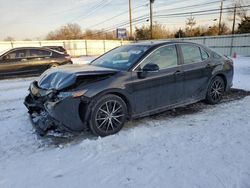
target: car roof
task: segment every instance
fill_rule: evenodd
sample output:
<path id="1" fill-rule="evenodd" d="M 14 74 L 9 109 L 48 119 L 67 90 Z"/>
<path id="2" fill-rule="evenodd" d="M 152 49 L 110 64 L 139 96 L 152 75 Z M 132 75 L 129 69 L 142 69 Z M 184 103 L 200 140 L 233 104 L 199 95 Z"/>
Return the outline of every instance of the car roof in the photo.
<path id="1" fill-rule="evenodd" d="M 55 50 L 43 47 L 15 47 L 17 48 L 12 48 L 4 51 L 4 53 L 1 53 L 0 56 L 2 56 L 12 51 L 17 50 L 30 50 L 31 49 L 44 50 L 59 54 L 64 54 L 60 52 Z"/>
<path id="2" fill-rule="evenodd" d="M 170 44 L 179 44 L 177 43 L 181 44 L 179 43 L 184 44 L 182 43 L 187 44 L 192 44 L 199 45 L 203 46 L 203 45 L 191 42 L 182 41 L 178 40 L 154 40 L 150 41 L 140 41 L 130 44 L 133 45 L 144 45 L 153 47 L 165 45 Z"/>
<path id="3" fill-rule="evenodd" d="M 34 49 L 47 50 L 51 50 L 43 47 L 15 47 L 17 48 L 13 48 L 8 51 L 15 50 L 21 50 Z"/>
<path id="4" fill-rule="evenodd" d="M 49 47 L 54 48 L 65 48 L 62 46 L 43 46 L 43 47 L 47 48 L 51 48 Z"/>

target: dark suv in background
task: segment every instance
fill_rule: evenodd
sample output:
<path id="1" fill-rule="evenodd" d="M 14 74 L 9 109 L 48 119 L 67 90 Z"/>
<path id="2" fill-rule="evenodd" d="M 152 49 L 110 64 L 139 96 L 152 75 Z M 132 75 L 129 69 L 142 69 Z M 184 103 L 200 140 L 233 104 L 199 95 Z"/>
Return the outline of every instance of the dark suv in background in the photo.
<path id="1" fill-rule="evenodd" d="M 49 68 L 61 65 L 70 64 L 72 64 L 71 57 L 67 54 L 61 53 L 57 51 L 46 48 L 36 47 L 23 47 L 19 48 L 14 48 L 10 50 L 7 50 L 1 53 L 0 54 L 0 78 L 13 77 L 15 77 L 19 75 L 38 75 L 42 73 Z"/>

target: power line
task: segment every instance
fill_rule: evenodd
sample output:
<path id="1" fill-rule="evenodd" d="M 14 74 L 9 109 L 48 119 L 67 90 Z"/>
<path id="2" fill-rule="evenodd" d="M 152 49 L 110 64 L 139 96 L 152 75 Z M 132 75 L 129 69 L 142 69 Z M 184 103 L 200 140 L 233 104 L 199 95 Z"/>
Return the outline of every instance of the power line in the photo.
<path id="1" fill-rule="evenodd" d="M 104 20 L 104 21 L 97 23 L 93 25 L 89 26 L 90 28 L 98 26 L 98 25 L 102 25 L 103 23 L 107 23 L 105 22 L 111 21 L 115 18 L 116 18 L 120 16 L 128 13 L 128 11 L 127 10 L 123 12 L 114 16 Z M 134 10 L 135 10 L 142 7 L 148 6 L 148 4 L 142 4 L 144 5 L 140 5 L 134 8 L 131 9 Z"/>
<path id="2" fill-rule="evenodd" d="M 210 12 L 219 11 L 221 10 L 219 9 L 211 9 L 209 10 L 195 11 L 186 12 L 182 13 L 168 14 L 156 15 L 159 17 L 173 16 L 178 15 L 192 15 L 190 14 L 194 15 L 198 13 Z M 223 10 L 232 10 L 235 8 L 233 7 L 226 7 L 228 8 L 223 8 Z M 250 7 L 250 5 L 248 5 L 243 7 L 247 8 L 245 7 Z"/>
<path id="3" fill-rule="evenodd" d="M 196 4 L 183 7 L 172 8 L 170 9 L 164 9 L 156 12 L 159 13 L 165 11 L 169 11 L 167 12 L 183 9 L 181 10 L 188 8 L 198 7 L 211 4 L 220 2 L 220 0 L 216 0 L 218 1 L 208 2 L 209 3 Z M 117 15 L 107 19 L 94 25 L 90 26 L 89 27 L 89 28 L 99 26 L 97 25 L 102 25 L 102 24 L 112 20 L 113 19 L 118 17 L 124 14 L 128 13 L 128 11 L 125 11 Z M 131 10 L 133 10 L 146 6 L 148 6 L 148 2 L 147 4 L 141 5 Z M 149 15 L 146 14 L 145 14 L 140 17 L 144 17 L 142 16 L 146 17 Z"/>
<path id="4" fill-rule="evenodd" d="M 195 8 L 202 6 L 215 4 L 219 2 L 221 2 L 221 0 L 219 0 L 215 1 L 206 3 L 198 4 L 189 5 L 184 7 L 180 7 L 169 9 L 165 9 L 157 11 L 159 14 L 159 12 L 168 11 L 172 11 L 181 10 L 189 8 L 192 8 L 197 7 Z"/>
<path id="5" fill-rule="evenodd" d="M 210 10 L 196 11 L 180 13 L 170 14 L 164 14 L 154 16 L 157 18 L 161 18 L 178 17 L 186 17 L 187 15 L 194 14 L 196 16 L 210 15 L 217 14 L 219 13 L 220 9 L 208 9 Z M 123 27 L 128 25 L 130 23 L 129 22 L 125 22 L 109 27 L 101 31 L 95 33 L 98 34 L 104 32 L 112 31 L 118 27 Z M 132 20 L 133 23 L 140 23 L 146 21 L 144 20 L 148 18 L 148 16 L 141 16 Z M 224 13 L 229 13 L 234 11 L 231 10 L 235 8 L 233 7 L 229 7 L 227 8 L 223 8 L 223 10 L 228 10 Z M 241 6 L 244 8 L 250 7 L 250 5 L 246 5 L 248 6 Z"/>
<path id="6" fill-rule="evenodd" d="M 104 0 L 99 1 L 96 5 L 95 5 L 89 8 L 91 10 L 85 15 L 81 15 L 74 19 L 75 20 L 69 21 L 72 22 L 81 18 L 83 18 L 82 20 L 86 19 L 88 17 L 93 14 L 93 13 L 99 9 L 104 7 L 111 3 L 112 0 L 108 1 Z"/>

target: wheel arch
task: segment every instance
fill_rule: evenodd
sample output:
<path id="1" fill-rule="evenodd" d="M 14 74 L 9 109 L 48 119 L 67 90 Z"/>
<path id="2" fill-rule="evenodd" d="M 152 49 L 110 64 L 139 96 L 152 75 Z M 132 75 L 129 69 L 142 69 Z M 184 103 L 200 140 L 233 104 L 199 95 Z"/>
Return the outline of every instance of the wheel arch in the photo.
<path id="1" fill-rule="evenodd" d="M 131 102 L 128 96 L 124 90 L 120 89 L 110 89 L 108 90 L 107 90 L 97 94 L 95 97 L 95 99 L 97 99 L 105 95 L 109 95 L 110 94 L 115 95 L 119 97 L 125 102 L 127 107 L 129 119 L 131 117 L 132 113 L 132 107 Z"/>
<path id="2" fill-rule="evenodd" d="M 128 115 L 128 117 L 126 118 L 130 119 L 132 115 L 132 108 L 131 101 L 128 96 L 123 90 L 119 89 L 109 89 L 96 94 L 96 95 L 92 96 L 94 97 L 89 98 L 89 102 L 87 103 L 83 99 L 80 103 L 79 108 L 79 114 L 83 122 L 84 121 L 89 121 L 90 116 L 92 111 L 92 107 L 93 107 L 97 100 L 106 95 L 115 95 L 121 98 L 125 103 L 127 107 Z M 83 117 L 82 110 L 84 110 L 86 114 Z"/>
<path id="3" fill-rule="evenodd" d="M 221 72 L 217 72 L 219 73 L 214 74 L 210 81 L 211 83 L 211 80 L 215 78 L 217 76 L 222 78 L 224 82 L 225 86 L 225 90 L 227 87 L 228 82 L 225 74 Z"/>
<path id="4" fill-rule="evenodd" d="M 130 100 L 126 97 L 127 96 L 122 93 L 118 92 L 111 92 L 109 93 L 105 93 L 108 94 L 112 94 L 117 96 L 121 98 L 126 104 L 128 112 L 128 117 L 130 120 L 132 113 L 132 108 Z"/>

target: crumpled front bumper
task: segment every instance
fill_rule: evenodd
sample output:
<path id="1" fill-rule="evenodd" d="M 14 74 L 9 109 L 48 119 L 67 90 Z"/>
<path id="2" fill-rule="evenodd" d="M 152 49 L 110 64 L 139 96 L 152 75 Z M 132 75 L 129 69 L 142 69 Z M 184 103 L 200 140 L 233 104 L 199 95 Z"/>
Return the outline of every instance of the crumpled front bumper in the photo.
<path id="1" fill-rule="evenodd" d="M 30 119 L 33 125 L 37 131 L 40 135 L 46 135 L 47 131 L 53 129 L 57 129 L 66 131 L 71 132 L 79 132 L 87 130 L 87 124 L 85 113 L 80 116 L 79 109 L 82 104 L 80 98 L 66 98 L 62 100 L 54 102 L 48 101 L 39 100 L 38 98 L 34 96 L 30 93 L 25 99 L 24 103 L 27 108 L 30 115 Z"/>

